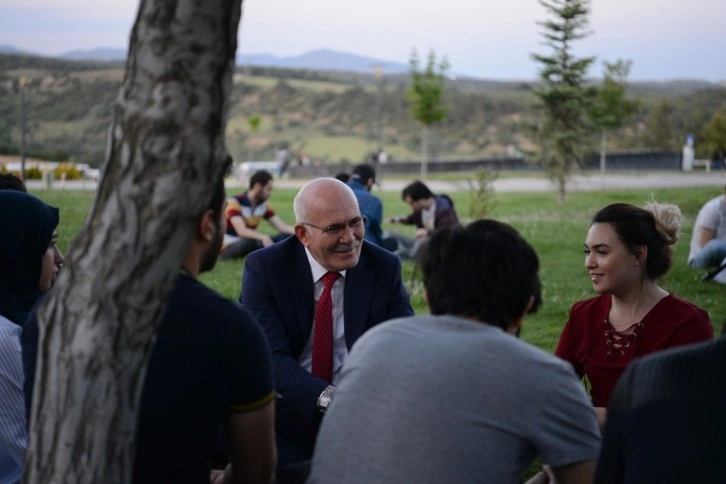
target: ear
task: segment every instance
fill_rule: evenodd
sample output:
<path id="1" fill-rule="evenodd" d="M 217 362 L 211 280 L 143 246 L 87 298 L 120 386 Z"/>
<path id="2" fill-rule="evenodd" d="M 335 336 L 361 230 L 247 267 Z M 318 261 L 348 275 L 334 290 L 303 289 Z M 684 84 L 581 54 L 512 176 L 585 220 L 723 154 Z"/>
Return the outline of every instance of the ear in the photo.
<path id="1" fill-rule="evenodd" d="M 301 224 L 298 224 L 294 226 L 294 228 L 295 236 L 299 239 L 302 244 L 307 247 L 309 244 L 307 233 L 307 229 Z"/>
<path id="2" fill-rule="evenodd" d="M 531 296 L 528 301 L 524 311 L 520 316 L 510 323 L 506 331 L 514 335 L 518 335 L 520 331 L 521 326 L 525 317 L 530 311 L 533 305 L 535 300 L 534 296 Z"/>
<path id="3" fill-rule="evenodd" d="M 211 242 L 214 238 L 216 227 L 216 223 L 213 211 L 211 210 L 206 210 L 202 216 L 197 224 L 197 231 L 196 236 L 197 240 L 205 242 Z"/>
<path id="4" fill-rule="evenodd" d="M 634 255 L 635 257 L 635 265 L 643 265 L 647 259 L 648 253 L 648 249 L 647 245 L 643 245 L 636 246 Z"/>

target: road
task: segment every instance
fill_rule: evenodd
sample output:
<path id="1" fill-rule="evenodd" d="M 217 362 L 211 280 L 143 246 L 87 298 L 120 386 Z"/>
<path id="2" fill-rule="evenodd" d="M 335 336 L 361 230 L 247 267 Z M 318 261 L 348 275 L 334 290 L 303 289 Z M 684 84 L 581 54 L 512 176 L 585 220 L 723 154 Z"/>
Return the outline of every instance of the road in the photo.
<path id="1" fill-rule="evenodd" d="M 722 187 L 726 184 L 726 170 L 707 173 L 699 171 L 686 173 L 678 172 L 659 172 L 647 173 L 637 172 L 625 174 L 621 173 L 602 176 L 598 174 L 572 176 L 568 184 L 568 192 L 640 188 L 689 187 L 707 186 Z M 494 181 L 492 185 L 495 192 L 533 192 L 556 191 L 556 185 L 548 179 L 532 177 L 501 178 Z M 426 182 L 433 192 L 452 193 L 470 190 L 467 180 L 451 181 L 435 180 L 435 174 Z M 84 190 L 95 190 L 95 183 L 90 181 L 54 181 L 53 189 Z M 399 179 L 385 180 L 375 189 L 379 190 L 400 192 L 405 185 L 416 177 L 409 180 Z M 300 188 L 309 179 L 284 179 L 275 181 L 275 186 L 282 188 Z M 27 183 L 29 189 L 45 189 L 44 181 L 30 179 Z M 242 187 L 243 183 L 237 180 L 227 182 L 229 188 Z"/>

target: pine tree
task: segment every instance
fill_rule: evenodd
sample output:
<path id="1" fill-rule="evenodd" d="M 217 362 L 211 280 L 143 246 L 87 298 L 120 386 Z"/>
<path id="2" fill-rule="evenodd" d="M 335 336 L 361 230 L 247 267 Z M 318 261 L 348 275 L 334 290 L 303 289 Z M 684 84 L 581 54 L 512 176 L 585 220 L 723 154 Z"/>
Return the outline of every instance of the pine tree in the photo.
<path id="1" fill-rule="evenodd" d="M 553 18 L 539 23 L 543 28 L 544 44 L 552 49 L 551 55 L 532 54 L 532 58 L 541 64 L 540 77 L 542 85 L 534 90 L 538 103 L 539 118 L 534 127 L 533 137 L 539 148 L 538 158 L 549 175 L 557 183 L 560 203 L 566 200 L 566 183 L 573 170 L 581 165 L 592 128 L 588 115 L 595 95 L 595 88 L 586 86 L 586 74 L 595 57 L 576 58 L 572 52 L 572 43 L 589 35 L 587 27 L 590 8 L 588 0 L 539 0 Z"/>

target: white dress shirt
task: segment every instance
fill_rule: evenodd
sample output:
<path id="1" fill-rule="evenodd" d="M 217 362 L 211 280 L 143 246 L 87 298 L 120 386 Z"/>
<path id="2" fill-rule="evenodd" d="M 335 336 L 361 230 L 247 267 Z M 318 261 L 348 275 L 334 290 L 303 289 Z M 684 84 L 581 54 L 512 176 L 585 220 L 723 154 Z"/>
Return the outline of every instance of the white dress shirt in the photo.
<path id="1" fill-rule="evenodd" d="M 331 295 L 333 308 L 333 385 L 336 385 L 341 368 L 348 354 L 347 346 L 345 340 L 344 315 L 344 292 L 346 271 L 339 271 L 341 276 L 334 282 Z M 322 278 L 328 271 L 314 259 L 309 250 L 305 248 L 306 255 L 311 269 L 314 286 L 314 296 L 316 305 L 324 288 Z M 314 321 L 311 333 L 298 360 L 299 364 L 309 372 L 311 372 L 312 364 L 312 345 L 315 329 Z"/>

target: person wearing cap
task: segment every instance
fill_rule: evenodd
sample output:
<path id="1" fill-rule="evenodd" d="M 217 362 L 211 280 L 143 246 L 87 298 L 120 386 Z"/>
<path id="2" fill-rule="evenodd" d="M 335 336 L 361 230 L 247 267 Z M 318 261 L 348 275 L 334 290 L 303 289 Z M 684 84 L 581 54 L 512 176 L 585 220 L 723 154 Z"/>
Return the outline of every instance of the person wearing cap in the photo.
<path id="1" fill-rule="evenodd" d="M 370 165 L 364 164 L 360 164 L 354 168 L 347 184 L 353 191 L 358 201 L 360 207 L 361 213 L 367 217 L 365 224 L 365 233 L 364 240 L 379 246 L 383 246 L 383 240 L 381 224 L 383 217 L 383 205 L 381 199 L 370 193 L 373 185 L 376 181 L 375 175 L 375 171 Z"/>

